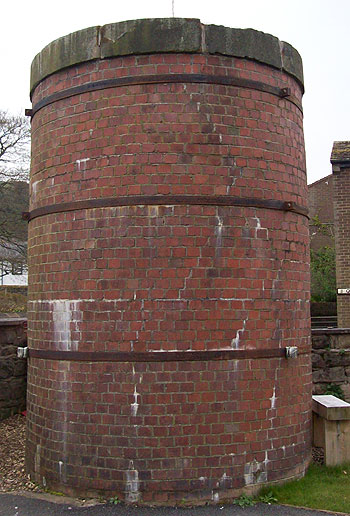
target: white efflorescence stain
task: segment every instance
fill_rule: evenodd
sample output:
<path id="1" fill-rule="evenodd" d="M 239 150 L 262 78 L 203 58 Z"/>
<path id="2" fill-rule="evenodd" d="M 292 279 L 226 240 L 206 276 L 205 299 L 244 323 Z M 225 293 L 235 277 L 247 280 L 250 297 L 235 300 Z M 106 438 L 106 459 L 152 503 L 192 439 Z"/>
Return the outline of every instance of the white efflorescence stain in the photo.
<path id="1" fill-rule="evenodd" d="M 253 461 L 245 464 L 244 471 L 244 477 L 246 485 L 252 485 L 267 482 L 266 464 L 265 462 L 259 463 L 255 458 Z"/>
<path id="2" fill-rule="evenodd" d="M 265 230 L 265 238 L 268 239 L 269 239 L 269 230 L 261 225 L 261 221 L 259 217 L 258 216 L 254 216 L 253 219 L 255 222 L 256 223 L 255 226 L 254 231 L 255 229 L 255 238 L 257 238 L 257 234 L 258 230 Z"/>
<path id="3" fill-rule="evenodd" d="M 136 416 L 138 411 L 139 406 L 138 399 L 139 393 L 137 392 L 137 388 L 135 384 L 134 389 L 134 401 L 131 405 L 131 414 L 132 416 Z"/>
<path id="4" fill-rule="evenodd" d="M 236 336 L 232 339 L 231 344 L 232 349 L 237 349 L 239 348 L 240 340 L 242 336 L 244 333 L 246 326 L 247 320 L 246 318 L 243 322 L 243 324 L 242 328 L 237 330 L 236 332 Z"/>
<path id="5" fill-rule="evenodd" d="M 126 472 L 125 498 L 126 502 L 135 503 L 139 501 L 140 497 L 140 493 L 139 488 L 140 488 L 139 475 L 137 469 L 134 468 L 133 460 L 129 460 L 129 468 Z"/>
<path id="6" fill-rule="evenodd" d="M 219 501 L 219 493 L 216 491 L 212 491 L 212 501 L 217 502 Z"/>
<path id="7" fill-rule="evenodd" d="M 78 171 L 82 171 L 86 170 L 86 165 L 90 158 L 85 158 L 76 160 L 77 169 Z"/>
<path id="8" fill-rule="evenodd" d="M 60 482 L 65 483 L 67 482 L 66 471 L 66 465 L 62 460 L 58 461 L 58 465 L 59 475 Z"/>
<path id="9" fill-rule="evenodd" d="M 79 328 L 82 317 L 82 313 L 79 308 L 81 300 L 54 300 L 52 303 L 52 311 L 54 340 L 57 346 L 57 348 L 63 351 L 77 351 L 79 347 L 79 339 L 73 337 L 73 331 L 75 336 L 81 336 Z"/>
<path id="10" fill-rule="evenodd" d="M 276 400 L 276 386 L 274 386 L 273 389 L 273 393 L 271 399 L 270 397 L 271 405 L 271 409 L 274 409 L 275 408 Z"/>
<path id="11" fill-rule="evenodd" d="M 37 189 L 39 181 L 34 181 L 31 185 L 31 202 L 34 203 L 36 202 L 37 193 Z"/>

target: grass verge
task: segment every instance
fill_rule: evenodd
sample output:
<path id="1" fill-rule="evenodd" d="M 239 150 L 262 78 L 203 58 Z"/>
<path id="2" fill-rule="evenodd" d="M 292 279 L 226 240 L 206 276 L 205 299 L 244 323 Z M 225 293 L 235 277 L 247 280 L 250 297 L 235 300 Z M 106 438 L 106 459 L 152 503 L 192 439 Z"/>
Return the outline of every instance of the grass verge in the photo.
<path id="1" fill-rule="evenodd" d="M 323 510 L 333 511 L 337 512 L 350 513 L 350 464 L 346 464 L 339 466 L 329 467 L 311 464 L 304 478 L 289 482 L 283 485 L 264 488 L 260 494 L 262 496 L 271 493 L 273 497 L 277 499 L 278 503 L 300 506 Z"/>

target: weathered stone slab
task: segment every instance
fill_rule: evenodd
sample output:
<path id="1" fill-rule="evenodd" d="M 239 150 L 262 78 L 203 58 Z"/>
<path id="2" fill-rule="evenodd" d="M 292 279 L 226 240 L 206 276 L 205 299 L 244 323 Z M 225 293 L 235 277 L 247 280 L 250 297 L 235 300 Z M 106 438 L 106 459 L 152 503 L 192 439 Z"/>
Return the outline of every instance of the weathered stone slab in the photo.
<path id="1" fill-rule="evenodd" d="M 282 67 L 285 71 L 298 78 L 301 83 L 304 84 L 303 69 L 302 59 L 300 55 L 295 48 L 288 43 L 283 41 L 281 43 L 281 49 Z"/>
<path id="2" fill-rule="evenodd" d="M 313 396 L 313 441 L 314 445 L 324 448 L 325 458 L 326 465 L 335 465 L 350 461 L 350 404 L 330 395 L 322 395 L 320 396 Z"/>
<path id="3" fill-rule="evenodd" d="M 303 85 L 302 61 L 297 51 L 290 45 L 269 34 L 251 29 L 236 29 L 213 25 L 202 25 L 199 19 L 177 18 L 162 18 L 160 19 L 146 19 L 134 20 L 93 27 L 78 31 L 58 39 L 46 46 L 33 60 L 31 70 L 31 94 L 38 83 L 46 77 L 59 70 L 84 62 L 99 59 L 129 55 L 139 55 L 151 53 L 203 53 L 218 54 L 255 60 L 285 71 L 294 77 Z"/>
<path id="4" fill-rule="evenodd" d="M 317 395 L 312 397 L 313 401 L 313 411 L 322 417 L 328 420 L 345 420 L 350 419 L 350 404 L 332 395 Z"/>
<path id="5" fill-rule="evenodd" d="M 54 41 L 47 45 L 40 53 L 36 55 L 32 63 L 31 70 L 31 91 L 42 78 L 48 76 L 56 71 L 78 63 L 94 59 L 100 57 L 99 34 L 100 27 L 96 26 L 82 30 L 69 34 Z"/>
<path id="6" fill-rule="evenodd" d="M 237 29 L 213 25 L 209 25 L 205 27 L 206 41 L 208 52 L 212 54 L 220 54 L 253 59 L 273 66 L 277 68 L 282 68 L 282 61 L 280 47 L 278 38 L 262 32 L 251 29 Z"/>
<path id="7" fill-rule="evenodd" d="M 200 20 L 196 19 L 168 18 L 163 19 L 154 19 L 134 20 L 110 24 L 106 25 L 101 28 L 101 58 L 134 54 L 175 52 L 186 52 L 190 53 L 199 52 L 201 48 L 201 25 Z"/>

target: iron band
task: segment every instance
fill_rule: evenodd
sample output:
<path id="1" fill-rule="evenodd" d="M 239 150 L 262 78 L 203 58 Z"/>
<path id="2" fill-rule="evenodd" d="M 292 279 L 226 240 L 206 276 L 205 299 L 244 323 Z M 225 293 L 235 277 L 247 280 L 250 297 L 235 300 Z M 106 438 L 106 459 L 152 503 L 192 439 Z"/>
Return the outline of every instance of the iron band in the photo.
<path id="1" fill-rule="evenodd" d="M 269 93 L 278 97 L 287 99 L 292 103 L 302 112 L 302 108 L 301 104 L 297 98 L 292 96 L 289 88 L 281 88 L 273 86 L 263 82 L 237 77 L 200 74 L 153 74 L 155 75 L 133 76 L 129 76 L 97 81 L 74 87 L 52 94 L 35 104 L 32 109 L 27 109 L 25 113 L 29 116 L 33 117 L 39 110 L 46 106 L 63 99 L 89 92 L 116 87 L 149 84 L 174 83 L 188 83 L 213 84 L 231 86 L 251 89 Z"/>
<path id="2" fill-rule="evenodd" d="M 179 351 L 169 352 L 163 351 L 159 352 L 155 351 L 143 352 L 106 352 L 98 351 L 94 352 L 82 351 L 38 350 L 29 348 L 28 353 L 29 358 L 34 358 L 50 360 L 101 362 L 158 362 L 181 361 L 217 361 L 247 359 L 282 358 L 286 357 L 286 348 L 254 349 L 220 350 L 196 351 Z M 298 355 L 308 354 L 310 352 L 305 348 L 298 348 Z"/>
<path id="3" fill-rule="evenodd" d="M 79 210 L 109 207 L 147 205 L 145 206 L 178 205 L 225 206 L 263 208 L 296 213 L 308 217 L 308 209 L 290 201 L 283 201 L 253 198 L 246 198 L 226 196 L 201 196 L 179 195 L 160 195 L 158 196 L 128 196 L 108 198 L 83 200 L 51 205 L 37 208 L 29 212 L 22 212 L 23 219 L 30 221 L 38 217 L 53 214 Z"/>

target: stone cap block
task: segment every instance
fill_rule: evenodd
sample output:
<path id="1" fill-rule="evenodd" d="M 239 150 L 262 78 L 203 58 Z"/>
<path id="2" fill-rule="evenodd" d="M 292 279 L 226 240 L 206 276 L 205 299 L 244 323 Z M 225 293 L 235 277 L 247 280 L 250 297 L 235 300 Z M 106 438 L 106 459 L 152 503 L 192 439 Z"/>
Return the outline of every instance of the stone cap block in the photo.
<path id="1" fill-rule="evenodd" d="M 301 56 L 289 43 L 281 42 L 274 36 L 250 29 L 238 29 L 212 25 L 203 25 L 199 19 L 175 18 L 162 18 L 160 19 L 149 19 L 133 20 L 87 28 L 73 33 L 58 39 L 49 44 L 34 58 L 31 68 L 31 94 L 38 83 L 46 77 L 62 69 L 87 61 L 121 56 L 160 53 L 201 53 L 218 54 L 255 60 L 286 72 L 294 77 L 303 89 L 303 74 Z"/>
<path id="2" fill-rule="evenodd" d="M 0 327 L 3 326 L 15 326 L 22 325 L 26 323 L 27 323 L 27 319 L 22 317 L 0 317 Z"/>
<path id="3" fill-rule="evenodd" d="M 193 53 L 200 52 L 201 48 L 201 24 L 199 19 L 166 18 L 164 19 L 148 19 L 134 20 L 110 24 L 103 26 L 100 31 L 101 37 L 101 58 L 137 54 L 166 53 L 166 52 Z"/>
<path id="4" fill-rule="evenodd" d="M 99 58 L 100 54 L 100 50 L 97 44 L 99 35 L 100 27 L 92 27 L 69 34 L 50 43 L 38 54 L 37 54 L 32 62 L 31 69 L 31 93 L 34 88 L 41 80 L 59 70 L 83 62 Z"/>
<path id="5" fill-rule="evenodd" d="M 350 141 L 335 141 L 333 145 L 331 156 L 330 160 L 332 164 L 348 165 L 350 168 Z"/>
<path id="6" fill-rule="evenodd" d="M 314 395 L 312 397 L 313 403 L 312 410 L 317 414 L 325 419 L 330 420 L 345 420 L 350 419 L 350 404 L 332 395 Z"/>

